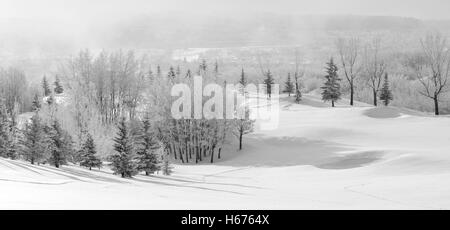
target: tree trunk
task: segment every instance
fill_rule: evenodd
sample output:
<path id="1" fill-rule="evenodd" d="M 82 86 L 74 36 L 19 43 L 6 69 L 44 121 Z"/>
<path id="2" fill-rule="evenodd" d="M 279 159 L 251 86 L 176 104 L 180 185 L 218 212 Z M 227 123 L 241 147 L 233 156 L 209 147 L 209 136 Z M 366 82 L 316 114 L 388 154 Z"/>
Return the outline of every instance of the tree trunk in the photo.
<path id="1" fill-rule="evenodd" d="M 211 152 L 211 158 L 210 163 L 213 163 L 214 155 L 214 147 Z"/>
<path id="2" fill-rule="evenodd" d="M 187 146 L 185 149 L 185 153 L 186 163 L 189 163 L 189 152 L 187 148 Z"/>
<path id="3" fill-rule="evenodd" d="M 177 156 L 176 152 L 175 152 L 172 144 L 170 144 L 169 147 L 169 155 L 171 155 L 173 153 L 175 160 L 177 160 Z"/>
<path id="4" fill-rule="evenodd" d="M 89 170 L 91 170 L 91 167 L 89 167 Z"/>
<path id="5" fill-rule="evenodd" d="M 148 176 L 149 175 L 148 171 L 145 171 L 145 175 Z"/>
<path id="6" fill-rule="evenodd" d="M 223 148 L 219 148 L 218 155 L 218 159 L 221 159 L 221 149 Z"/>
<path id="7" fill-rule="evenodd" d="M 332 102 L 332 107 L 335 107 L 335 104 L 333 99 Z"/>
<path id="8" fill-rule="evenodd" d="M 354 104 L 354 90 L 353 79 L 350 83 L 350 105 L 353 106 Z"/>
<path id="9" fill-rule="evenodd" d="M 179 148 L 179 152 L 180 156 L 179 154 L 180 160 L 183 162 L 181 163 L 185 163 L 184 158 L 183 160 L 183 155 L 181 149 L 182 148 Z M 176 155 L 176 154 L 177 153 L 173 154 Z"/>
<path id="10" fill-rule="evenodd" d="M 242 150 L 242 145 L 243 133 L 241 130 L 239 138 L 239 150 Z"/>
<path id="11" fill-rule="evenodd" d="M 195 158 L 197 164 L 199 160 L 199 147 L 197 144 L 195 147 L 196 151 L 195 152 L 196 156 L 195 154 L 196 157 Z"/>
<path id="12" fill-rule="evenodd" d="M 436 94 L 433 99 L 434 101 L 435 111 L 435 115 L 439 115 L 439 110 L 438 97 Z"/>
<path id="13" fill-rule="evenodd" d="M 373 102 L 374 106 L 377 106 L 377 92 L 374 88 L 373 90 Z"/>

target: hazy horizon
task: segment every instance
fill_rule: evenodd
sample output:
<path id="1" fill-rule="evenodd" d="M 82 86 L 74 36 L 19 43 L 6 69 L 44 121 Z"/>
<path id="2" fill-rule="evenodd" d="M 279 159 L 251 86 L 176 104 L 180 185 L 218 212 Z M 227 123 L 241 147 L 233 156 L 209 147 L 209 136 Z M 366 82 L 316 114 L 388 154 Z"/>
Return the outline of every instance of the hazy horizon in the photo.
<path id="1" fill-rule="evenodd" d="M 0 18 L 45 19 L 55 19 L 72 22 L 89 22 L 101 20 L 118 20 L 144 14 L 158 14 L 171 12 L 190 13 L 211 15 L 249 13 L 259 13 L 264 12 L 282 14 L 315 15 L 348 15 L 389 16 L 408 17 L 427 20 L 449 20 L 450 1 L 442 0 L 398 0 L 394 1 L 384 0 L 375 1 L 365 0 L 314 0 L 248 0 L 244 1 L 232 0 L 192 0 L 188 1 L 170 0 L 90 0 L 41 0 L 37 1 L 21 0 L 1 0 L 0 5 Z"/>

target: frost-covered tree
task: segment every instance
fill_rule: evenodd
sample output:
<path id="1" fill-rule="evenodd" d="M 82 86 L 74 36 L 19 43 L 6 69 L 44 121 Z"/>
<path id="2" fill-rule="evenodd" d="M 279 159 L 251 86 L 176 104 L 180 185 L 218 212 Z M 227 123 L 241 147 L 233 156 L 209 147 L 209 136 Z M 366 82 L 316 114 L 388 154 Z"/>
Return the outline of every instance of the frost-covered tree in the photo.
<path id="1" fill-rule="evenodd" d="M 163 161 L 161 169 L 164 175 L 171 175 L 173 171 L 173 167 L 171 165 L 169 160 L 169 156 L 165 154 L 164 153 Z"/>
<path id="2" fill-rule="evenodd" d="M 170 65 L 169 71 L 167 75 L 169 80 L 173 80 L 172 81 L 175 79 L 176 75 L 176 74 L 173 67 L 171 66 Z"/>
<path id="3" fill-rule="evenodd" d="M 434 101 L 435 116 L 440 114 L 439 103 L 441 100 L 442 94 L 448 92 L 448 81 L 450 77 L 450 49 L 448 49 L 447 40 L 444 36 L 438 33 L 439 34 L 428 34 L 421 42 L 422 53 L 410 59 L 408 65 L 412 68 L 416 75 L 417 79 L 423 88 L 418 93 Z"/>
<path id="4" fill-rule="evenodd" d="M 147 117 L 142 123 L 142 129 L 138 138 L 137 160 L 138 158 L 138 170 L 143 172 L 147 175 L 151 174 L 159 170 L 160 168 L 157 151 L 161 148 L 160 147 L 151 128 L 150 121 Z"/>
<path id="5" fill-rule="evenodd" d="M 325 101 L 331 101 L 332 103 L 332 107 L 336 106 L 335 105 L 335 102 L 339 100 L 341 96 L 340 88 L 340 84 L 339 81 L 341 80 L 338 76 L 338 72 L 337 74 L 338 69 L 336 65 L 334 63 L 333 58 L 331 58 L 329 63 L 328 61 L 326 68 L 327 75 L 325 76 L 326 80 L 323 87 L 321 87 L 322 91 L 322 100 Z"/>
<path id="6" fill-rule="evenodd" d="M 162 73 L 160 65 L 158 65 L 157 68 L 157 76 L 159 80 L 160 78 Z"/>
<path id="7" fill-rule="evenodd" d="M 0 156 L 5 157 L 7 157 L 10 151 L 10 147 L 12 146 L 10 134 L 10 123 L 8 114 L 5 106 L 4 105 L 3 101 L 0 101 Z"/>
<path id="8" fill-rule="evenodd" d="M 377 37 L 371 43 L 367 44 L 365 48 L 364 47 L 362 66 L 363 71 L 363 75 L 366 79 L 367 84 L 369 88 L 371 88 L 373 96 L 373 105 L 377 107 L 378 101 L 377 103 L 378 95 L 379 91 L 382 84 L 383 77 L 386 70 L 386 64 L 383 56 L 381 53 L 381 39 Z"/>
<path id="9" fill-rule="evenodd" d="M 336 44 L 337 49 L 339 54 L 340 60 L 345 77 L 348 82 L 350 89 L 350 104 L 352 107 L 354 103 L 355 81 L 358 76 L 358 70 L 360 69 L 358 66 L 358 62 L 360 54 L 360 39 L 355 37 L 350 38 L 341 38 L 337 39 Z"/>
<path id="10" fill-rule="evenodd" d="M 380 100 L 382 100 L 385 106 L 388 106 L 390 102 L 391 101 L 393 100 L 393 96 L 389 86 L 388 74 L 386 73 L 385 73 L 383 85 L 381 89 L 380 98 Z"/>
<path id="11" fill-rule="evenodd" d="M 207 64 L 205 59 L 202 59 L 202 61 L 200 65 L 200 70 L 202 71 L 206 71 L 207 69 Z"/>
<path id="12" fill-rule="evenodd" d="M 235 129 L 233 133 L 238 139 L 239 143 L 239 150 L 242 150 L 243 142 L 243 136 L 252 132 L 253 130 L 254 124 L 254 120 L 251 120 L 249 116 L 250 114 L 249 110 L 250 109 L 246 108 L 245 113 L 245 118 L 240 119 L 236 119 L 234 125 Z"/>
<path id="13" fill-rule="evenodd" d="M 64 90 L 62 86 L 60 80 L 58 76 L 56 76 L 55 79 L 54 86 L 54 90 L 55 94 L 61 94 L 65 91 Z"/>
<path id="14" fill-rule="evenodd" d="M 114 143 L 114 148 L 115 152 L 110 158 L 112 169 L 115 174 L 121 175 L 121 177 L 132 177 L 138 173 L 137 167 L 137 163 L 135 162 L 135 158 L 133 150 L 133 145 L 132 140 L 128 126 L 124 117 L 119 121 L 118 127 L 118 131 L 117 135 L 114 139 L 115 145 Z"/>
<path id="15" fill-rule="evenodd" d="M 102 165 L 102 161 L 97 157 L 96 156 L 96 152 L 94 140 L 90 134 L 87 134 L 87 137 L 81 148 L 79 152 L 80 154 L 80 166 L 88 168 L 90 171 L 93 167 L 96 168 L 100 168 Z"/>
<path id="16" fill-rule="evenodd" d="M 46 102 L 49 106 L 53 104 L 55 100 L 54 96 L 52 95 L 54 94 L 50 94 L 50 95 L 46 100 Z"/>
<path id="17" fill-rule="evenodd" d="M 291 75 L 292 74 L 288 73 L 287 79 L 285 83 L 285 88 L 283 92 L 288 94 L 289 98 L 290 97 L 292 92 L 293 94 L 295 89 L 293 82 L 291 80 Z"/>
<path id="18" fill-rule="evenodd" d="M 300 68 L 300 61 L 298 49 L 296 49 L 295 54 L 295 71 L 294 75 L 295 83 L 295 101 L 298 105 L 299 104 L 302 98 L 301 88 L 302 88 L 301 78 L 303 77 L 305 72 L 303 68 Z"/>
<path id="19" fill-rule="evenodd" d="M 268 70 L 265 75 L 266 75 L 264 80 L 264 84 L 266 89 L 266 92 L 269 98 L 271 97 L 272 91 L 272 85 L 274 84 L 274 80 L 271 72 L 269 71 L 271 70 Z"/>
<path id="20" fill-rule="evenodd" d="M 38 94 L 36 93 L 34 96 L 32 104 L 32 109 L 34 112 L 39 111 L 42 105 L 41 104 L 40 98 Z"/>
<path id="21" fill-rule="evenodd" d="M 17 156 L 17 129 L 16 124 L 14 119 L 15 113 L 9 113 L 6 107 L 4 100 L 0 99 L 0 157 L 6 157 L 14 160 Z"/>
<path id="22" fill-rule="evenodd" d="M 46 76 L 44 76 L 42 82 L 42 86 L 44 94 L 45 97 L 49 96 L 51 93 L 50 87 L 47 79 Z"/>
<path id="23" fill-rule="evenodd" d="M 66 158 L 73 153 L 72 143 L 72 139 L 67 131 L 63 130 L 58 120 L 54 119 L 52 123 L 48 130 L 47 134 L 49 138 L 50 142 L 48 147 L 50 151 L 50 156 L 48 160 L 49 163 L 57 168 L 67 163 Z"/>
<path id="24" fill-rule="evenodd" d="M 36 113 L 31 119 L 29 123 L 26 124 L 25 130 L 23 130 L 23 135 L 20 141 L 20 145 L 22 146 L 22 153 L 21 153 L 25 160 L 29 161 L 31 164 L 42 163 L 46 159 L 48 146 L 48 139 L 44 130 L 44 125 L 43 125 L 40 117 Z"/>
<path id="25" fill-rule="evenodd" d="M 244 73 L 244 68 L 242 68 L 241 75 L 239 81 L 240 88 L 239 90 L 242 95 L 245 95 L 246 94 L 245 90 L 245 86 L 246 87 L 248 83 L 245 72 Z"/>
<path id="26" fill-rule="evenodd" d="M 191 71 L 189 68 L 186 73 L 186 76 L 185 77 L 189 79 L 192 77 Z"/>
<path id="27" fill-rule="evenodd" d="M 295 101 L 297 104 L 300 103 L 300 102 L 302 98 L 302 94 L 300 90 L 300 89 L 297 88 L 295 92 Z"/>

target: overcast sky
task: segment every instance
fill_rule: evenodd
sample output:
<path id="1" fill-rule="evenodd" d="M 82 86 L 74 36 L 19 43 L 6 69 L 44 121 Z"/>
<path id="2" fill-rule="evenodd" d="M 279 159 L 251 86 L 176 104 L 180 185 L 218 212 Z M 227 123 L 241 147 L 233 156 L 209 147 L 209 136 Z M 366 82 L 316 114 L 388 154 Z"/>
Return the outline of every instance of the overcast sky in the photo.
<path id="1" fill-rule="evenodd" d="M 208 13 L 225 12 L 234 12 L 249 11 L 283 13 L 314 14 L 344 14 L 401 16 L 421 18 L 422 19 L 450 19 L 450 0 L 0 0 L 0 17 L 5 18 L 51 18 L 65 20 L 77 20 L 81 19 L 88 20 L 105 19 L 109 17 L 122 17 L 145 13 L 175 11 L 204 12 Z"/>

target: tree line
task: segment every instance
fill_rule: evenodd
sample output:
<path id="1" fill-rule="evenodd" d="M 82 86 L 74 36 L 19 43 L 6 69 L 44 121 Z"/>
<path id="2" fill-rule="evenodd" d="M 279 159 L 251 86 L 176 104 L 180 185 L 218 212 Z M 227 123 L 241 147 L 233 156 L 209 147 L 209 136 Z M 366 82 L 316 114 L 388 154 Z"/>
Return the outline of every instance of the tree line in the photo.
<path id="1" fill-rule="evenodd" d="M 389 61 L 383 51 L 382 41 L 380 37 L 375 37 L 370 41 L 363 44 L 359 38 L 355 37 L 348 38 L 338 38 L 335 43 L 338 56 L 337 64 L 332 57 L 326 64 L 326 72 L 324 85 L 321 87 L 322 91 L 322 99 L 325 101 L 331 101 L 332 107 L 341 97 L 342 91 L 340 83 L 342 79 L 338 75 L 343 75 L 349 88 L 349 105 L 354 106 L 354 96 L 356 87 L 367 87 L 371 90 L 373 103 L 374 107 L 378 105 L 378 100 L 382 101 L 384 105 L 388 105 L 393 99 L 393 95 L 389 85 Z M 448 80 L 450 72 L 450 52 L 446 38 L 438 33 L 433 34 L 431 33 L 420 40 L 420 49 L 410 55 L 404 60 L 400 60 L 402 66 L 412 73 L 415 79 L 422 88 L 417 93 L 433 101 L 435 115 L 440 115 L 439 105 L 441 101 L 442 94 L 448 92 Z M 298 71 L 296 67 L 295 76 L 295 86 L 289 72 L 285 82 L 284 93 L 288 93 L 289 96 L 298 91 Z M 299 102 L 301 98 L 301 93 L 296 93 L 296 102 Z"/>

